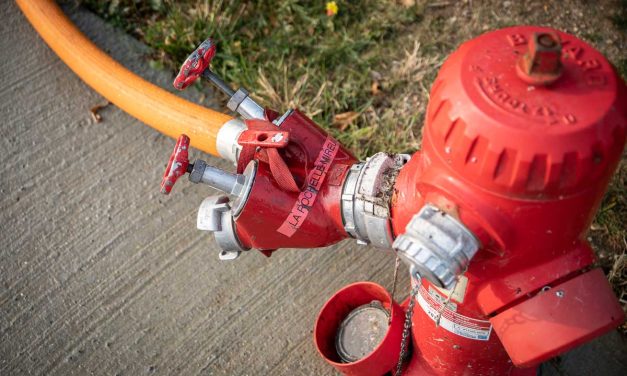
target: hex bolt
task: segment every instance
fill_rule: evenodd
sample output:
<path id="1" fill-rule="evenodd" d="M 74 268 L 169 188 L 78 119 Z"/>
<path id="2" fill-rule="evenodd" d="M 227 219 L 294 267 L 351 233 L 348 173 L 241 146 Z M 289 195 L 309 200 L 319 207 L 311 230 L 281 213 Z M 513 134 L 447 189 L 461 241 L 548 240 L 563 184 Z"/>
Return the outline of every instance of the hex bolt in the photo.
<path id="1" fill-rule="evenodd" d="M 546 48 L 551 48 L 555 47 L 558 43 L 550 34 L 542 33 L 537 38 L 538 43 L 542 46 Z"/>
<path id="2" fill-rule="evenodd" d="M 537 85 L 548 85 L 554 82 L 561 76 L 562 72 L 561 54 L 562 46 L 559 36 L 553 32 L 544 32 L 540 33 L 534 33 L 528 43 L 526 53 L 517 61 L 516 68 L 517 75 L 524 81 L 530 84 Z"/>

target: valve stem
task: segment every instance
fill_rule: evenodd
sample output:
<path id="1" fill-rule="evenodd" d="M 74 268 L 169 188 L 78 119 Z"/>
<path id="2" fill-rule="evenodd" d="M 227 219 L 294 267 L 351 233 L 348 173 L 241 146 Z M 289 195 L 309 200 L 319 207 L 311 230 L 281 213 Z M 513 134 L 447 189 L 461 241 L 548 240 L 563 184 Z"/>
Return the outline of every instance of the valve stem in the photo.
<path id="1" fill-rule="evenodd" d="M 243 88 L 239 88 L 236 92 L 225 82 L 218 76 L 208 68 L 202 72 L 202 77 L 208 80 L 217 87 L 230 98 L 226 106 L 231 110 L 240 114 L 245 119 L 265 119 L 265 113 L 264 108 L 257 103 L 249 96 L 249 92 Z"/>
<path id="2" fill-rule="evenodd" d="M 182 91 L 200 77 L 206 78 L 230 98 L 227 104 L 229 109 L 238 113 L 245 119 L 265 119 L 265 112 L 264 108 L 254 101 L 249 95 L 248 91 L 242 88 L 235 91 L 209 68 L 211 61 L 215 55 L 216 49 L 216 45 L 212 39 L 208 38 L 198 46 L 196 50 L 190 54 L 182 65 L 180 70 L 173 83 L 174 87 Z"/>
<path id="3" fill-rule="evenodd" d="M 246 179 L 244 175 L 240 174 L 233 174 L 218 168 L 209 165 L 204 161 L 199 159 L 194 162 L 190 172 L 188 166 L 189 180 L 194 183 L 204 183 L 214 188 L 229 194 L 238 195 L 242 190 Z"/>
<path id="4" fill-rule="evenodd" d="M 203 77 L 213 83 L 217 87 L 226 95 L 230 98 L 235 95 L 235 91 L 225 82 L 222 79 L 209 69 L 206 69 L 202 74 Z"/>

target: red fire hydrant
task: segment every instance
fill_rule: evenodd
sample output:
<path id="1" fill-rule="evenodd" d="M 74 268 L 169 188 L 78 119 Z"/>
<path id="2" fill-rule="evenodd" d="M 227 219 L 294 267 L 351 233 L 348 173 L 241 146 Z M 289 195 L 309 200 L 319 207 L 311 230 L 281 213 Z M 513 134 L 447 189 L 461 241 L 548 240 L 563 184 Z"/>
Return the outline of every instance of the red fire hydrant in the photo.
<path id="1" fill-rule="evenodd" d="M 446 257 L 458 259 L 460 265 L 454 283 L 445 290 L 440 288 L 445 280 L 438 278 L 423 279 L 415 296 L 418 306 L 412 320 L 414 353 L 407 374 L 534 374 L 513 367 L 532 367 L 615 327 L 623 321 L 623 312 L 602 272 L 592 267 L 593 255 L 585 235 L 623 150 L 627 125 L 627 98 L 624 84 L 604 57 L 590 46 L 575 37 L 549 29 L 534 27 L 516 27 L 488 33 L 464 44 L 446 61 L 432 87 L 421 150 L 402 170 L 396 182 L 392 205 L 392 220 L 401 254 L 429 242 L 415 237 L 429 232 L 420 230 L 416 215 L 431 203 L 443 215 L 457 219 L 472 233 L 480 246 L 471 261 L 455 255 L 455 250 L 433 255 L 435 263 L 450 264 Z"/>
<path id="2" fill-rule="evenodd" d="M 230 194 L 206 199 L 199 212 L 198 228 L 213 231 L 222 248 L 221 259 L 232 259 L 252 248 L 268 254 L 280 247 L 312 248 L 328 245 L 350 236 L 360 243 L 393 250 L 410 268 L 413 289 L 402 309 L 384 289 L 371 283 L 354 284 L 341 290 L 323 307 L 314 332 L 316 347 L 327 361 L 346 375 L 378 375 L 390 371 L 411 375 L 532 375 L 538 364 L 618 326 L 625 316 L 602 272 L 593 266 L 594 256 L 584 236 L 624 149 L 627 124 L 627 89 L 606 58 L 578 38 L 552 29 L 524 26 L 490 32 L 463 44 L 444 64 L 431 89 L 421 151 L 412 156 L 378 153 L 362 163 L 301 113 L 293 109 L 281 116 L 256 104 L 243 89 L 234 92 L 207 69 L 214 44 L 203 44 L 182 70 L 178 82 L 187 84 L 202 74 L 230 94 L 229 106 L 247 120 L 226 126 L 217 137 L 224 157 L 237 162 L 238 174 L 230 174 L 199 162 L 189 164 L 185 137 L 179 143 L 164 177 L 164 191 L 169 192 L 176 178 L 188 171 L 193 182 L 204 182 Z"/>

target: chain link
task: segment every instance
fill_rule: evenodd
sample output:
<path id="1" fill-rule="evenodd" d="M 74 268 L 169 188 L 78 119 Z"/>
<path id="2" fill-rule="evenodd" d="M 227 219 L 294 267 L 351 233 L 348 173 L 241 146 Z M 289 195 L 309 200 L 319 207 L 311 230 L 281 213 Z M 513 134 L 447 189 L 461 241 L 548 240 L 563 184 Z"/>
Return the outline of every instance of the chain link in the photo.
<path id="1" fill-rule="evenodd" d="M 402 366 L 404 361 L 407 355 L 408 339 L 409 339 L 412 322 L 413 309 L 415 304 L 416 297 L 419 291 L 421 284 L 421 279 L 417 278 L 417 284 L 412 289 L 409 296 L 409 301 L 408 308 L 406 312 L 401 342 L 401 347 L 398 361 L 394 376 L 401 376 Z"/>
<path id="2" fill-rule="evenodd" d="M 400 263 L 400 258 L 397 253 L 395 263 L 393 279 L 393 283 L 391 291 L 391 298 L 393 302 L 395 298 L 395 292 L 397 284 L 398 271 Z M 392 318 L 392 314 L 391 309 L 390 307 L 390 312 L 388 325 L 391 325 Z"/>
<path id="3" fill-rule="evenodd" d="M 462 277 L 466 272 L 466 268 L 461 274 L 456 277 L 455 283 L 451 289 L 450 289 L 446 300 L 442 303 L 440 308 L 438 310 L 438 314 L 435 320 L 435 325 L 437 328 L 440 324 L 440 322 L 443 312 L 448 306 L 457 287 L 457 285 Z"/>

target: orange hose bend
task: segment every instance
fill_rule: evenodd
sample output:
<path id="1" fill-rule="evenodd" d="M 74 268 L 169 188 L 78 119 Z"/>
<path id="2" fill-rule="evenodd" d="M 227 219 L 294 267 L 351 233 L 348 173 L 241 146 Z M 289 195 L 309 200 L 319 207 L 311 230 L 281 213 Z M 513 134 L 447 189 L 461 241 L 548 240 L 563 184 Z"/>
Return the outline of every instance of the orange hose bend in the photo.
<path id="1" fill-rule="evenodd" d="M 225 114 L 191 103 L 148 82 L 131 72 L 94 45 L 65 15 L 53 0 L 17 0 L 18 5 L 28 20 L 51 49 L 83 80 L 96 91 L 127 113 L 166 135 L 175 138 L 184 133 L 191 137 L 191 146 L 219 157 L 216 146 L 216 137 L 221 126 L 233 118 Z"/>

